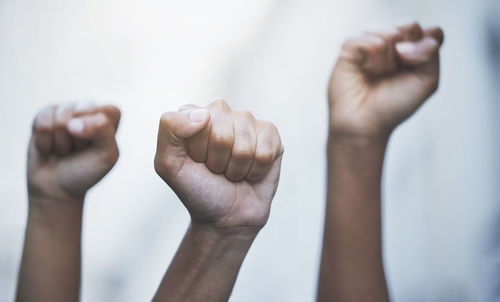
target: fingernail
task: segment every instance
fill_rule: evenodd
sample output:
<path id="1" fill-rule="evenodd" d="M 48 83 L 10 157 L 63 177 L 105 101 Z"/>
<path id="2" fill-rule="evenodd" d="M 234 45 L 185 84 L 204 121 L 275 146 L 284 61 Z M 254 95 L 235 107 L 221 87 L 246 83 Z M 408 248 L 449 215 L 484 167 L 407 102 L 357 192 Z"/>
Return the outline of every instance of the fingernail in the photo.
<path id="1" fill-rule="evenodd" d="M 190 120 L 194 122 L 199 123 L 206 121 L 209 115 L 207 110 L 205 109 L 198 109 L 190 112 L 189 115 Z"/>
<path id="2" fill-rule="evenodd" d="M 408 42 L 399 42 L 401 43 L 397 43 L 396 46 L 397 51 L 403 53 L 408 53 L 412 52 L 415 48 L 415 47 L 414 43 Z"/>
<path id="3" fill-rule="evenodd" d="M 73 133 L 82 133 L 84 129 L 84 123 L 82 119 L 76 118 L 70 120 L 67 125 L 68 130 Z"/>

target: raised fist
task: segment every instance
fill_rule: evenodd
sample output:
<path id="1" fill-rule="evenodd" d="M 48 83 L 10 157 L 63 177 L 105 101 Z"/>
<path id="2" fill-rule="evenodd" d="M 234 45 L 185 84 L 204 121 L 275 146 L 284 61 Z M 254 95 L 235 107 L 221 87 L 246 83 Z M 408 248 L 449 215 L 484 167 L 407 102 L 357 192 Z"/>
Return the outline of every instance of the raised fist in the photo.
<path id="1" fill-rule="evenodd" d="M 187 208 L 194 222 L 205 224 L 221 229 L 250 229 L 259 230 L 268 220 L 271 202 L 278 184 L 283 148 L 278 131 L 273 124 L 257 120 L 247 111 L 232 110 L 224 100 L 218 100 L 205 107 L 190 105 L 183 106 L 176 112 L 167 112 L 162 115 L 159 128 L 157 152 L 155 159 L 155 168 L 160 177 L 171 187 Z"/>
<path id="2" fill-rule="evenodd" d="M 30 199 L 65 200 L 72 199 L 82 200 L 87 190 L 105 176 L 114 165 L 118 158 L 119 152 L 115 139 L 115 135 L 120 118 L 120 110 L 113 106 L 97 106 L 89 104 L 69 104 L 47 107 L 38 113 L 33 123 L 33 134 L 29 145 L 28 168 L 28 186 Z"/>
<path id="3" fill-rule="evenodd" d="M 443 40 L 443 31 L 437 27 L 422 28 L 418 23 L 409 23 L 400 25 L 383 31 L 373 32 L 366 32 L 357 37 L 347 40 L 343 46 L 338 60 L 332 74 L 329 87 L 330 119 L 330 130 L 339 135 L 345 135 L 357 137 L 369 137 L 386 136 L 390 134 L 394 128 L 416 111 L 419 107 L 438 87 L 439 73 L 439 50 Z"/>

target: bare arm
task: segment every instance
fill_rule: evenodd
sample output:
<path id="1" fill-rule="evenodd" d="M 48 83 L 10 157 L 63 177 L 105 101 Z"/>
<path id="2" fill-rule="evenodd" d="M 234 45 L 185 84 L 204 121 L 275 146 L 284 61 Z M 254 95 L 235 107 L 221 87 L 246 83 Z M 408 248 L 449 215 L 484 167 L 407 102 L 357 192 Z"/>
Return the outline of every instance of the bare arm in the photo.
<path id="1" fill-rule="evenodd" d="M 380 197 L 380 187 L 382 167 L 386 141 L 360 141 L 331 138 L 328 144 L 328 189 L 324 240 L 318 297 L 320 301 L 389 301 L 388 297 L 382 260 L 381 236 Z"/>
<path id="2" fill-rule="evenodd" d="M 330 131 L 327 150 L 328 162 L 327 200 L 323 247 L 317 301 L 388 301 L 389 297 L 385 277 L 382 256 L 381 213 L 381 183 L 383 163 L 386 146 L 393 129 L 414 113 L 427 98 L 436 90 L 439 76 L 439 48 L 443 39 L 442 31 L 435 27 L 424 29 L 415 23 L 401 25 L 381 32 L 367 32 L 346 42 L 332 74 L 329 90 L 330 112 Z"/>
<path id="3" fill-rule="evenodd" d="M 66 105 L 49 107 L 39 113 L 34 121 L 32 138 L 30 142 L 28 161 L 28 186 L 29 194 L 28 219 L 16 300 L 21 301 L 79 301 L 82 214 L 85 192 L 96 183 L 112 168 L 118 157 L 118 151 L 114 137 L 120 114 L 117 108 L 110 106 L 99 107 L 89 106 Z"/>
<path id="4" fill-rule="evenodd" d="M 80 274 L 80 245 L 82 214 L 82 200 L 63 200 L 61 205 L 40 207 L 34 204 L 38 202 L 46 203 L 46 201 L 30 201 L 28 220 L 25 237 L 25 241 L 17 295 L 17 301 L 78 301 Z"/>
<path id="5" fill-rule="evenodd" d="M 155 296 L 155 301 L 198 301 L 209 302 L 228 301 L 241 265 L 247 252 L 260 229 L 264 226 L 268 218 L 272 199 L 275 193 L 278 182 L 283 149 L 277 129 L 270 123 L 257 120 L 248 111 L 233 111 L 225 101 L 218 100 L 204 108 L 192 105 L 185 106 L 177 112 L 169 112 L 163 115 L 160 125 L 155 166 L 158 173 L 179 197 L 190 213 L 192 221 L 189 229 Z"/>
<path id="6" fill-rule="evenodd" d="M 210 230 L 205 226 L 194 223 L 190 227 L 161 283 L 154 301 L 227 301 L 230 296 L 241 265 L 256 235 L 253 231 L 248 234 L 241 234 L 237 232 L 224 234 L 217 230 Z"/>

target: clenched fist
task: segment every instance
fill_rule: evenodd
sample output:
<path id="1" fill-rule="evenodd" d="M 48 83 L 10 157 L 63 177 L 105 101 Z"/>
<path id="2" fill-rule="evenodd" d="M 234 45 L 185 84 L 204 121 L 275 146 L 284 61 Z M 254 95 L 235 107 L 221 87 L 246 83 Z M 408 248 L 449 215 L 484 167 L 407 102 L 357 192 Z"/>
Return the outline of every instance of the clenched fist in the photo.
<path id="1" fill-rule="evenodd" d="M 120 118 L 120 110 L 113 106 L 104 106 L 100 107 L 89 104 L 68 104 L 48 107 L 38 113 L 33 123 L 33 134 L 29 145 L 28 168 L 28 187 L 31 200 L 62 200 L 75 199 L 82 200 L 85 192 L 107 174 L 117 161 L 119 153 L 115 139 L 115 135 Z"/>
<path id="2" fill-rule="evenodd" d="M 247 111 L 232 110 L 225 101 L 218 100 L 205 107 L 190 105 L 182 107 L 176 112 L 167 112 L 162 115 L 159 128 L 157 152 L 155 159 L 155 168 L 160 177 L 172 188 L 187 208 L 194 222 L 205 224 L 222 229 L 247 228 L 259 230 L 266 222 L 269 214 L 271 202 L 278 184 L 283 148 L 278 131 L 273 124 L 257 120 Z"/>
<path id="3" fill-rule="evenodd" d="M 16 297 L 16 301 L 79 301 L 79 295 L 81 268 L 81 232 L 85 192 L 107 174 L 118 159 L 118 151 L 115 136 L 120 118 L 120 111 L 114 106 L 98 106 L 87 104 L 69 104 L 48 107 L 38 113 L 33 123 L 33 132 L 29 143 L 27 176 L 29 200 L 25 239 Z"/>
<path id="4" fill-rule="evenodd" d="M 366 32 L 359 36 L 348 40 L 343 46 L 338 60 L 332 74 L 329 87 L 330 119 L 330 129 L 338 135 L 345 135 L 357 137 L 373 137 L 386 136 L 391 133 L 394 128 L 416 111 L 419 107 L 438 87 L 439 71 L 439 50 L 443 40 L 443 33 L 441 29 L 436 27 L 422 28 L 418 23 L 411 23 L 397 26 L 383 31 L 373 32 Z"/>

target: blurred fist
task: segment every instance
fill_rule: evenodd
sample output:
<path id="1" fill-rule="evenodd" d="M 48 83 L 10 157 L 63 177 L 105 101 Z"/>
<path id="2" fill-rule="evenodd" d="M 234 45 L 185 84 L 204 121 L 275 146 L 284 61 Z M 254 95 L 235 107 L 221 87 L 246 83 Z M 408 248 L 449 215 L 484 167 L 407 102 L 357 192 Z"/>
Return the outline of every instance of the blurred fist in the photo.
<path id="1" fill-rule="evenodd" d="M 55 200 L 82 199 L 87 190 L 103 178 L 114 165 L 118 158 L 119 152 L 115 139 L 115 135 L 120 118 L 120 110 L 113 106 L 97 106 L 90 104 L 69 104 L 47 107 L 38 113 L 33 123 L 33 133 L 29 145 L 28 168 L 28 186 L 30 197 Z"/>
<path id="2" fill-rule="evenodd" d="M 278 184 L 283 148 L 278 131 L 273 124 L 257 120 L 247 111 L 233 111 L 224 100 L 218 100 L 204 108 L 193 105 L 182 106 L 177 112 L 167 112 L 162 115 L 159 128 L 157 152 L 155 159 L 155 168 L 160 177 L 172 188 L 187 208 L 194 222 L 204 223 L 223 229 L 246 227 L 259 230 L 266 222 L 269 214 L 271 202 Z"/>
<path id="3" fill-rule="evenodd" d="M 439 50 L 443 40 L 443 31 L 437 27 L 422 28 L 418 23 L 410 23 L 401 25 L 378 32 L 366 32 L 357 37 L 347 40 L 343 46 L 339 57 L 330 79 L 329 90 L 330 118 L 330 130 L 337 134 L 360 137 L 371 137 L 386 136 L 390 134 L 394 128 L 416 111 L 419 107 L 438 87 L 439 73 Z"/>

